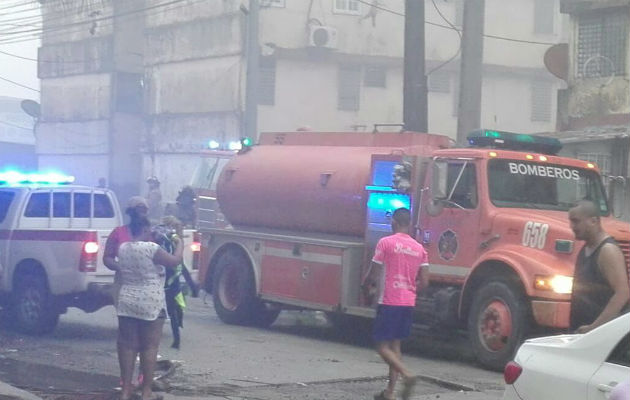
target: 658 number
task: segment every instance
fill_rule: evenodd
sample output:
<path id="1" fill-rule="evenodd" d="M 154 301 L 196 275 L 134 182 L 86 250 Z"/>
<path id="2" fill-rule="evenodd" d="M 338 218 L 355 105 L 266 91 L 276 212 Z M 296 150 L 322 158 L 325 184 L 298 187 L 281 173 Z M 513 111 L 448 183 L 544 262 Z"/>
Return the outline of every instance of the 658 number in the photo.
<path id="1" fill-rule="evenodd" d="M 529 221 L 525 225 L 524 232 L 523 230 L 522 245 L 524 246 L 541 249 L 545 247 L 547 233 L 549 228 L 549 224 L 537 222 Z"/>

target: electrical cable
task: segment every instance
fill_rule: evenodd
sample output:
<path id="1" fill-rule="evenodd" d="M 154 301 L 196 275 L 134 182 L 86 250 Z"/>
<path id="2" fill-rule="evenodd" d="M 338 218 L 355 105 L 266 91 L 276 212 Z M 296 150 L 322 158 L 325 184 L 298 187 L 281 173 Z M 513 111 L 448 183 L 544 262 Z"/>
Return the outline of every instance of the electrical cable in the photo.
<path id="1" fill-rule="evenodd" d="M 427 76 L 443 67 L 455 59 L 461 53 L 462 45 L 462 35 L 460 31 L 443 15 L 441 11 L 436 4 L 435 0 L 431 0 L 433 5 L 435 9 L 442 19 L 456 31 L 458 35 L 459 39 L 459 44 L 457 52 L 451 57 L 426 73 Z"/>
<path id="2" fill-rule="evenodd" d="M 484 37 L 501 40 L 523 43 L 542 45 L 547 45 L 549 46 L 554 45 L 557 43 L 535 41 L 505 37 L 495 35 L 483 34 Z M 374 3 L 370 3 L 365 0 L 355 0 L 361 3 L 375 8 L 395 15 L 401 16 L 405 17 L 405 14 L 387 8 Z M 462 31 L 456 27 L 452 27 L 443 25 L 425 20 L 424 22 L 429 25 L 430 25 L 447 29 L 453 29 L 458 31 Z"/>
<path id="3" fill-rule="evenodd" d="M 24 85 L 6 78 L 0 76 L 0 80 L 5 81 L 7 82 L 23 88 L 27 89 L 40 93 L 40 90 Z"/>

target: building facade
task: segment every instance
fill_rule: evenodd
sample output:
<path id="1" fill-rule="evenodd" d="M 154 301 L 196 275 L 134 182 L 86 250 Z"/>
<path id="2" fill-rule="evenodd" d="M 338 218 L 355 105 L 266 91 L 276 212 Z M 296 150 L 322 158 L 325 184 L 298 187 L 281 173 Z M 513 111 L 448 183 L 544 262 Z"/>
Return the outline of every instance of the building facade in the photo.
<path id="1" fill-rule="evenodd" d="M 564 143 L 562 154 L 594 162 L 598 165 L 604 176 L 615 213 L 626 221 L 630 221 L 630 88 L 628 79 L 630 75 L 630 0 L 600 0 L 596 1 L 562 0 L 561 11 L 570 17 L 568 47 L 565 55 L 567 68 L 565 74 L 567 88 L 560 91 L 558 98 L 557 132 L 552 133 Z"/>
<path id="2" fill-rule="evenodd" d="M 40 163 L 45 166 L 53 165 L 75 175 L 80 183 L 93 184 L 103 175 L 122 196 L 145 190 L 143 178 L 155 174 L 162 182 L 164 196 L 170 200 L 192 176 L 198 153 L 212 140 L 222 143 L 240 139 L 243 131 L 246 75 L 247 1 L 159 0 L 69 0 L 65 1 L 42 1 L 44 32 L 40 53 L 39 74 L 42 81 L 42 118 L 37 128 Z M 299 128 L 326 131 L 372 131 L 373 125 L 402 123 L 404 26 L 404 0 L 261 0 L 259 16 L 258 131 L 291 131 Z M 542 57 L 549 46 L 563 39 L 564 26 L 557 0 L 486 0 L 482 105 L 482 126 L 523 132 L 550 131 L 555 127 L 556 93 L 563 83 L 545 70 Z M 460 35 L 464 0 L 427 0 L 425 4 L 426 22 L 426 65 L 429 93 L 429 131 L 456 137 L 458 107 Z"/>

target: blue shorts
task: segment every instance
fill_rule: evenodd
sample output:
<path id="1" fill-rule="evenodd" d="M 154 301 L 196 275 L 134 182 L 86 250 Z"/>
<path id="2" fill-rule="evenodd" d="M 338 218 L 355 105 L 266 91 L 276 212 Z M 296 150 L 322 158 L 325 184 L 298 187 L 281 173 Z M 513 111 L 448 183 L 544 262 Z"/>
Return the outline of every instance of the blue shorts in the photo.
<path id="1" fill-rule="evenodd" d="M 379 304 L 377 308 L 376 317 L 373 324 L 373 338 L 375 342 L 379 342 L 396 340 L 400 340 L 409 337 L 413 320 L 413 311 L 414 307 L 410 306 L 396 306 Z"/>

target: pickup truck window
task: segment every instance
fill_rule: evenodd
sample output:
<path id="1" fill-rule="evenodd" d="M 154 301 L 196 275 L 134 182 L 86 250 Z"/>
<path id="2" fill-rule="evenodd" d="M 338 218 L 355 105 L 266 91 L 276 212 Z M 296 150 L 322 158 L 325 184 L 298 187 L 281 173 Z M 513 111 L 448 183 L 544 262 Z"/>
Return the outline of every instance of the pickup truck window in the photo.
<path id="1" fill-rule="evenodd" d="M 91 200 L 90 201 L 91 195 L 88 193 L 74 193 L 74 218 L 90 218 Z"/>
<path id="2" fill-rule="evenodd" d="M 0 191 L 0 223 L 3 222 L 6 217 L 9 208 L 15 195 L 15 193 L 11 191 Z"/>
<path id="3" fill-rule="evenodd" d="M 50 193 L 33 193 L 30 197 L 24 215 L 25 217 L 44 218 L 48 218 L 50 215 Z"/>
<path id="4" fill-rule="evenodd" d="M 610 215 L 603 187 L 599 176 L 595 171 L 561 165 L 514 160 L 497 159 L 488 161 L 488 182 L 491 201 L 496 207 L 507 207 L 567 211 L 580 200 L 587 199 L 594 201 L 600 208 L 601 215 L 605 216 Z"/>
<path id="5" fill-rule="evenodd" d="M 98 194 L 94 194 L 94 218 L 114 218 L 114 211 L 113 207 L 109 198 L 106 194 L 102 194 L 96 193 Z"/>
<path id="6" fill-rule="evenodd" d="M 53 217 L 62 218 L 70 218 L 70 193 L 59 192 L 61 193 L 53 193 Z"/>

